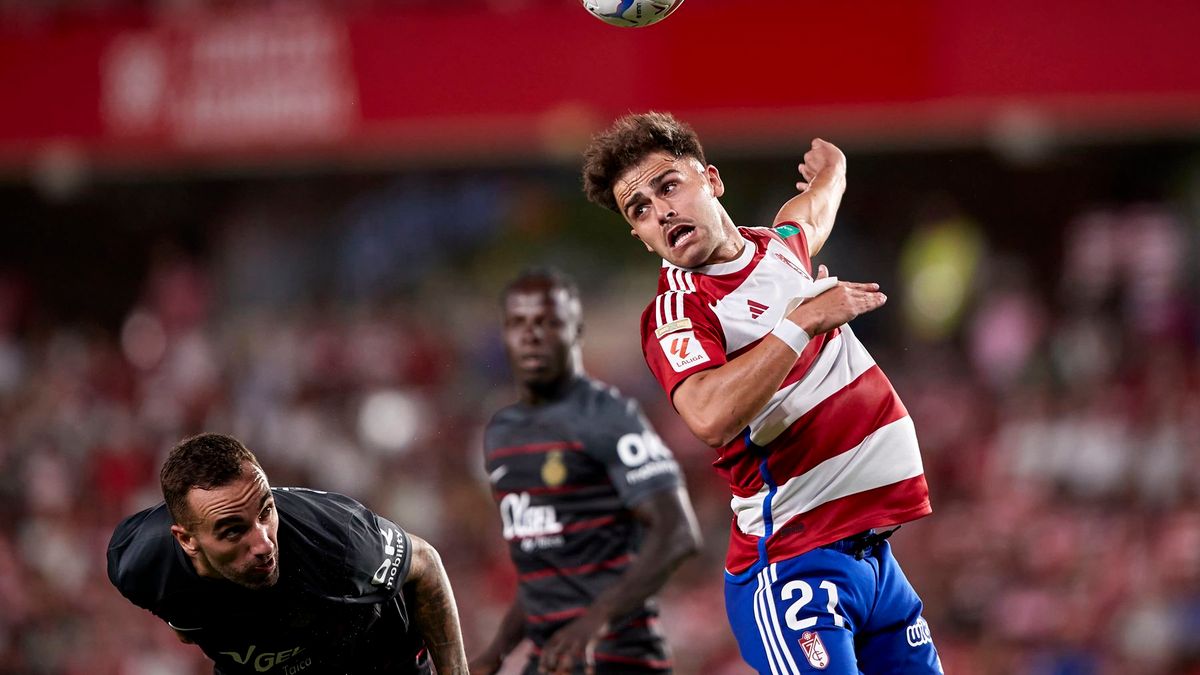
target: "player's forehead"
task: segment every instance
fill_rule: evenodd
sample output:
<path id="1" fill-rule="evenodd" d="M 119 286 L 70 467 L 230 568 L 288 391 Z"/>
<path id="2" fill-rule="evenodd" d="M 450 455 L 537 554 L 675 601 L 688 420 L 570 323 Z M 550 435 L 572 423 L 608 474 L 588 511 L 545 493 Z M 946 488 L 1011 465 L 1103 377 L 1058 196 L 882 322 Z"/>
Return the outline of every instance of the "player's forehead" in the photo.
<path id="1" fill-rule="evenodd" d="M 565 289 L 549 283 L 532 283 L 511 289 L 505 299 L 505 314 L 511 316 L 527 316 L 543 314 L 552 314 L 564 317 L 568 316 L 571 304 L 571 297 L 569 292 Z"/>
<path id="2" fill-rule="evenodd" d="M 270 484 L 261 469 L 248 462 L 243 465 L 242 474 L 228 484 L 210 489 L 192 488 L 188 494 L 188 503 L 195 520 L 204 526 L 211 527 L 233 520 L 254 519 L 264 504 L 271 500 Z"/>
<path id="3" fill-rule="evenodd" d="M 613 185 L 613 191 L 618 205 L 623 206 L 636 192 L 649 190 L 655 180 L 672 171 L 703 171 L 704 167 L 696 158 L 688 156 L 678 157 L 664 151 L 657 151 L 647 155 L 618 175 Z"/>

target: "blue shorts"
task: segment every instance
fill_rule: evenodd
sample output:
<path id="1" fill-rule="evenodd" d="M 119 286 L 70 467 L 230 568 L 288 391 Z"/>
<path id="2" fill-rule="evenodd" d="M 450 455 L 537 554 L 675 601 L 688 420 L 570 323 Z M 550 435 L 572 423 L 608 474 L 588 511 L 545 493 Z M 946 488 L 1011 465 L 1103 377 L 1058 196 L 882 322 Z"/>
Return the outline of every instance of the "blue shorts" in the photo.
<path id="1" fill-rule="evenodd" d="M 728 617 L 744 660 L 763 675 L 822 672 L 826 674 L 943 673 L 922 609 L 923 604 L 902 572 L 886 541 L 870 540 L 864 548 L 864 533 L 739 575 L 726 574 L 725 594 Z"/>

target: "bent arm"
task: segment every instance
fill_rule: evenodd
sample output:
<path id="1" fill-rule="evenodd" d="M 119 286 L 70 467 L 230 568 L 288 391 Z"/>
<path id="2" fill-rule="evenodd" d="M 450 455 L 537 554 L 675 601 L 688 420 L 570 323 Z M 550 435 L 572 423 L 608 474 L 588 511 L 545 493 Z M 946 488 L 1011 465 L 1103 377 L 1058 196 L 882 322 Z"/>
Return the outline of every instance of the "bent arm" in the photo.
<path id="1" fill-rule="evenodd" d="M 525 614 L 519 600 L 514 600 L 503 618 L 495 636 L 491 643 L 481 654 L 471 661 L 470 668 L 471 675 L 491 675 L 499 670 L 505 657 L 525 638 L 524 624 L 525 620 Z"/>
<path id="2" fill-rule="evenodd" d="M 598 595 L 589 611 L 603 617 L 605 622 L 629 612 L 642 605 L 646 599 L 660 590 L 673 571 L 688 557 L 698 553 L 701 541 L 698 525 L 685 487 L 681 486 L 673 490 L 665 490 L 654 494 L 639 502 L 632 510 L 645 527 L 642 545 L 637 557 L 622 577 Z"/>
<path id="3" fill-rule="evenodd" d="M 409 534 L 412 545 L 412 562 L 405 584 L 412 584 L 415 597 L 414 617 L 416 626 L 429 650 L 438 674 L 468 673 L 459 619 L 451 586 L 437 551 L 424 540 Z"/>
<path id="4" fill-rule="evenodd" d="M 796 184 L 803 192 L 785 203 L 776 216 L 774 226 L 786 222 L 796 222 L 804 229 L 808 245 L 810 258 L 820 251 L 832 231 L 839 206 L 846 187 L 846 161 L 842 152 L 834 145 L 820 139 L 813 139 L 811 149 L 804 155 L 804 162 L 798 167 L 805 181 Z"/>
<path id="5" fill-rule="evenodd" d="M 611 620 L 633 611 L 661 588 L 669 576 L 685 558 L 696 553 L 700 545 L 700 535 L 694 514 L 684 486 L 671 490 L 665 490 L 648 497 L 633 508 L 634 514 L 647 527 L 639 554 L 622 576 L 598 595 L 584 614 L 554 633 L 545 645 L 539 659 L 540 672 L 566 675 L 572 672 L 578 663 L 586 659 L 588 648 L 602 637 L 609 628 Z"/>
<path id="6" fill-rule="evenodd" d="M 774 333 L 769 333 L 755 347 L 720 366 L 697 373 L 680 383 L 673 393 L 672 402 L 685 423 L 697 438 L 714 448 L 721 447 L 737 436 L 766 405 L 792 369 L 799 355 L 795 349 Z M 866 312 L 876 309 L 887 300 L 875 283 L 839 282 L 836 286 L 800 304 L 783 320 L 792 322 L 811 337 L 827 332 Z"/>

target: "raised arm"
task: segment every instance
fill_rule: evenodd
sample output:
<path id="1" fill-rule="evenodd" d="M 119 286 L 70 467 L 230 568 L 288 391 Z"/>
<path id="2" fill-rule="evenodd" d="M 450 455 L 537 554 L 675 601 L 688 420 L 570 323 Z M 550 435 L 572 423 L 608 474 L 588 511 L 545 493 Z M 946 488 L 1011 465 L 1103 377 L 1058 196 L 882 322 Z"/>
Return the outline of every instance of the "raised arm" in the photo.
<path id="1" fill-rule="evenodd" d="M 784 204 L 776 216 L 773 224 L 778 225 L 784 222 L 797 222 L 804 230 L 808 242 L 810 258 L 820 251 L 832 230 L 838 208 L 846 188 L 846 157 L 836 146 L 821 139 L 813 139 L 810 150 L 805 153 L 799 169 L 803 179 L 795 184 L 801 193 Z"/>
<path id="2" fill-rule="evenodd" d="M 658 492 L 646 498 L 634 507 L 634 514 L 645 526 L 642 546 L 637 557 L 622 577 L 600 593 L 585 613 L 556 632 L 546 643 L 539 660 L 542 673 L 570 674 L 575 665 L 583 660 L 588 649 L 606 632 L 612 619 L 633 611 L 659 590 L 682 561 L 699 550 L 701 539 L 693 510 L 685 488 L 681 486 L 675 489 Z"/>
<path id="3" fill-rule="evenodd" d="M 518 600 L 514 600 L 504 617 L 496 634 L 490 645 L 470 662 L 470 675 L 491 675 L 499 671 L 504 659 L 525 637 L 524 627 L 525 613 Z"/>
<path id="4" fill-rule="evenodd" d="M 836 286 L 802 303 L 781 322 L 781 327 L 769 334 L 753 348 L 720 366 L 699 372 L 680 383 L 673 393 L 672 401 L 684 422 L 699 439 L 714 448 L 723 446 L 743 430 L 765 406 L 795 364 L 803 344 L 797 344 L 796 333 L 788 336 L 787 322 L 807 335 L 799 337 L 801 342 L 839 326 L 864 313 L 882 306 L 887 299 L 875 283 L 857 283 L 840 281 Z M 818 274 L 818 279 L 827 277 L 828 273 L 822 264 Z"/>
<path id="5" fill-rule="evenodd" d="M 468 674 L 467 663 L 459 620 L 452 589 L 438 553 L 432 546 L 422 539 L 410 534 L 412 563 L 405 583 L 413 585 L 416 606 L 413 610 L 416 627 L 421 634 L 439 675 Z"/>

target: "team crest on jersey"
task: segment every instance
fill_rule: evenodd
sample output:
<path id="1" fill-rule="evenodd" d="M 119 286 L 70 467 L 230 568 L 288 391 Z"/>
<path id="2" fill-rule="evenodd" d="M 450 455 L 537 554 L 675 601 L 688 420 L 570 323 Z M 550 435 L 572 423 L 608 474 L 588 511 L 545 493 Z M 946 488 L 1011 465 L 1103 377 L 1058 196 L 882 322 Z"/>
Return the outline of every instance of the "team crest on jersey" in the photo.
<path id="1" fill-rule="evenodd" d="M 682 372 L 696 365 L 710 361 L 710 359 L 699 340 L 694 336 L 694 331 L 689 330 L 672 334 L 660 339 L 660 344 L 672 368 L 677 372 Z"/>
<path id="2" fill-rule="evenodd" d="M 555 487 L 565 482 L 567 475 L 567 470 L 562 451 L 551 451 L 548 455 L 546 460 L 541 469 L 541 476 L 544 483 L 548 486 Z"/>
<path id="3" fill-rule="evenodd" d="M 830 662 L 829 655 L 818 633 L 809 631 L 805 631 L 801 636 L 799 643 L 808 661 L 814 668 L 822 670 L 826 669 Z"/>

